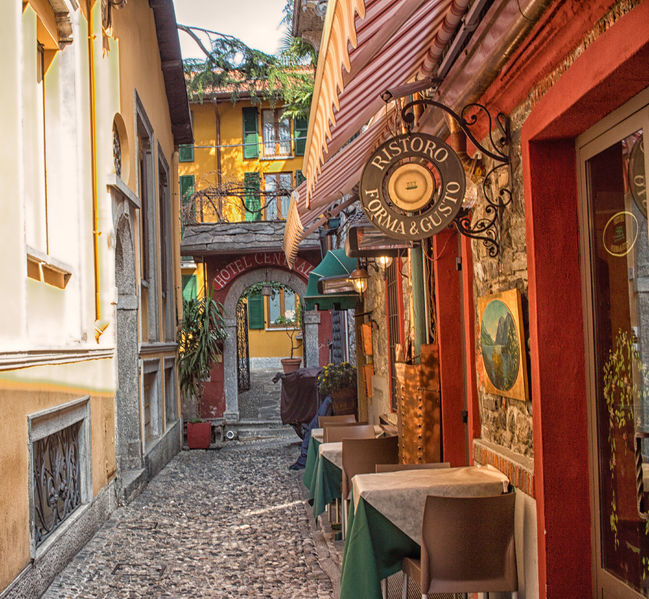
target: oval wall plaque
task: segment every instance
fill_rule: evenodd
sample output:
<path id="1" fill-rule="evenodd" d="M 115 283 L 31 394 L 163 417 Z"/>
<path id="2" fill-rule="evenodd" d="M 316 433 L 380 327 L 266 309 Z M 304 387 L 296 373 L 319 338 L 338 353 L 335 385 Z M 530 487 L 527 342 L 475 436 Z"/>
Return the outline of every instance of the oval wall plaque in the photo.
<path id="1" fill-rule="evenodd" d="M 462 205 L 466 185 L 463 165 L 454 150 L 442 140 L 427 134 L 417 133 L 397 136 L 384 143 L 372 154 L 363 171 L 360 188 L 360 197 L 363 208 L 370 221 L 389 236 L 402 239 L 419 240 L 430 237 L 449 226 L 457 215 Z"/>

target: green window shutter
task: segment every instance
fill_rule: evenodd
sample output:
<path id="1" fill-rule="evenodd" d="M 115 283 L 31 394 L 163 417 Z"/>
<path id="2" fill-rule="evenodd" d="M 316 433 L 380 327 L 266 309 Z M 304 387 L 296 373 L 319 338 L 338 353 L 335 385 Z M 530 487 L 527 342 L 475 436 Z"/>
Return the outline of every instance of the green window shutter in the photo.
<path id="1" fill-rule="evenodd" d="M 306 119 L 298 118 L 294 120 L 295 155 L 304 156 L 308 126 L 308 123 Z"/>
<path id="2" fill-rule="evenodd" d="M 264 329 L 265 325 L 264 308 L 264 297 L 258 293 L 248 296 L 248 323 L 249 329 Z"/>
<path id="3" fill-rule="evenodd" d="M 184 300 L 197 299 L 197 284 L 195 275 L 182 275 L 182 296 Z"/>
<path id="4" fill-rule="evenodd" d="M 194 145 L 179 145 L 179 162 L 194 162 Z"/>
<path id="5" fill-rule="evenodd" d="M 243 119 L 243 154 L 244 158 L 257 158 L 259 155 L 258 140 L 258 111 L 256 107 L 246 107 L 242 109 Z"/>
<path id="6" fill-rule="evenodd" d="M 184 206 L 186 205 L 190 196 L 194 193 L 194 187 L 195 179 L 194 175 L 184 175 L 179 177 L 181 200 L 181 205 Z"/>
<path id="7" fill-rule="evenodd" d="M 306 180 L 305 176 L 301 170 L 299 170 L 295 172 L 296 186 L 297 187 Z"/>
<path id="8" fill-rule="evenodd" d="M 245 197 L 245 204 L 248 209 L 256 212 L 250 212 L 246 209 L 245 220 L 248 221 L 254 221 L 261 220 L 262 216 L 259 210 L 261 206 L 260 195 L 260 174 L 256 172 L 246 172 L 244 175 Z"/>

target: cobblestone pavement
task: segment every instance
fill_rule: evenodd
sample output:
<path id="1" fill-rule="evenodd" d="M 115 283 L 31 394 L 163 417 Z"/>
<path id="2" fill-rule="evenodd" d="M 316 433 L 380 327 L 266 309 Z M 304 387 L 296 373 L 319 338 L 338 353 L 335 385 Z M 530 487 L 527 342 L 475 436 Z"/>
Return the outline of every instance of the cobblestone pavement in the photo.
<path id="1" fill-rule="evenodd" d="M 324 570 L 331 571 L 327 545 L 315 528 L 304 499 L 300 472 L 289 472 L 286 467 L 297 458 L 299 440 L 291 428 L 275 429 L 273 438 L 231 442 L 219 451 L 185 451 L 176 456 L 133 503 L 118 510 L 51 585 L 43 597 L 47 599 L 216 598 L 324 599 L 334 597 L 332 581 Z"/>
<path id="2" fill-rule="evenodd" d="M 272 369 L 254 369 L 250 371 L 250 378 L 251 386 L 250 391 L 239 392 L 239 409 L 241 419 L 268 422 L 280 422 L 280 410 L 281 382 L 273 383 L 272 379 L 281 367 Z"/>

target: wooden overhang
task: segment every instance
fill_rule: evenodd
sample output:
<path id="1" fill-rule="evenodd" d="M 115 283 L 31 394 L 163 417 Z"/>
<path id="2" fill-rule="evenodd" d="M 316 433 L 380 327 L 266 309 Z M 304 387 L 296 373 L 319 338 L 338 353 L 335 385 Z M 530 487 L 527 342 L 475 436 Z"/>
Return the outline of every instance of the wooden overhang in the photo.
<path id="1" fill-rule="evenodd" d="M 189 105 L 186 89 L 178 31 L 173 0 L 149 0 L 149 4 L 153 11 L 161 63 L 174 141 L 175 145 L 188 144 L 193 144 L 193 135 Z"/>

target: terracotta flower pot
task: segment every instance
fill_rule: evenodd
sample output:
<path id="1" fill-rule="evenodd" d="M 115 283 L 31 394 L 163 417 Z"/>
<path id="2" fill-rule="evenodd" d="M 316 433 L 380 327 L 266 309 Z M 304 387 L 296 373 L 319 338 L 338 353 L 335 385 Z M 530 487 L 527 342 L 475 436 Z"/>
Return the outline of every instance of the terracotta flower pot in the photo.
<path id="1" fill-rule="evenodd" d="M 281 360 L 282 366 L 284 373 L 292 372 L 299 369 L 301 364 L 301 358 L 283 358 Z"/>
<path id="2" fill-rule="evenodd" d="M 190 449 L 208 449 L 211 441 L 211 422 L 187 422 L 187 444 Z"/>

